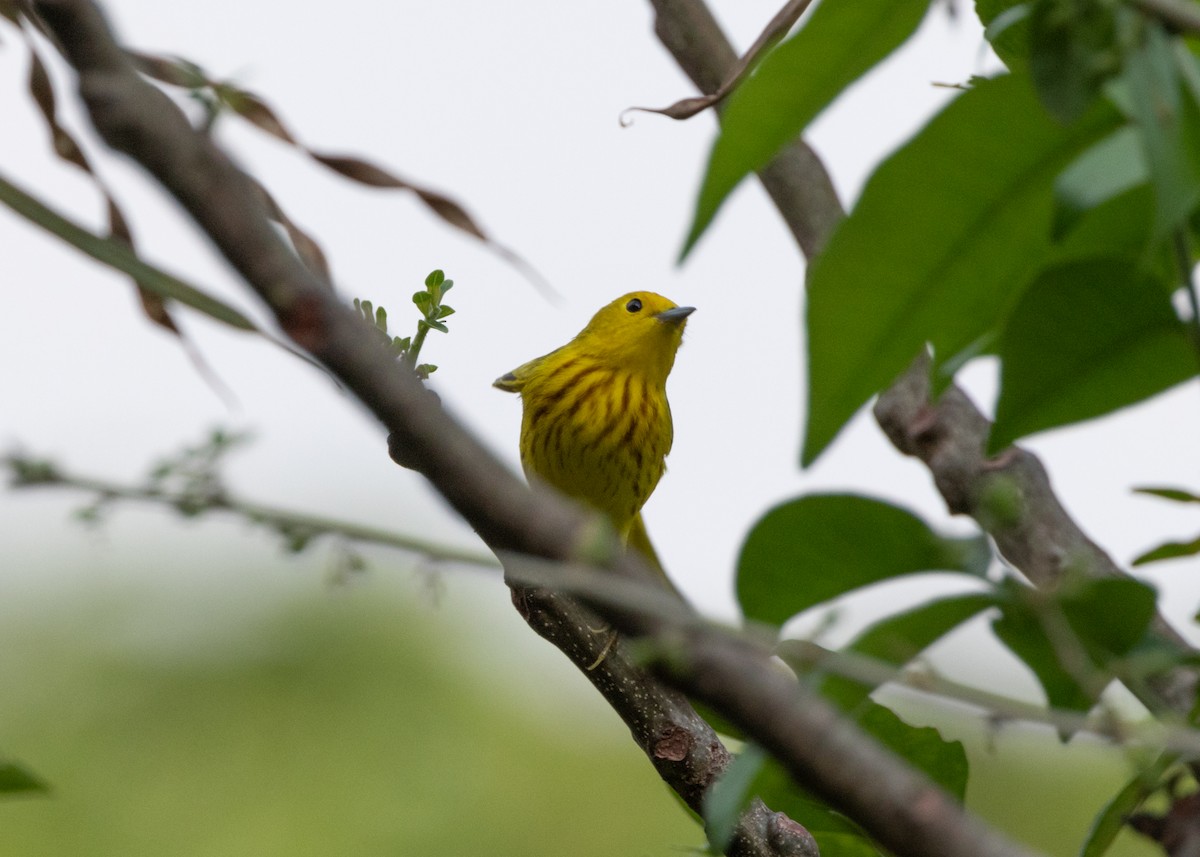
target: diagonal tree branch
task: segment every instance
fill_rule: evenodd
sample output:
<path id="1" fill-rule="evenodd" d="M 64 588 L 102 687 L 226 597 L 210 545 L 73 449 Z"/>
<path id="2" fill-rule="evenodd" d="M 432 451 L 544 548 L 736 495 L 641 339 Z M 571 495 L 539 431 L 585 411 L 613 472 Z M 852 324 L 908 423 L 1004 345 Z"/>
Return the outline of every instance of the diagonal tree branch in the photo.
<path id="1" fill-rule="evenodd" d="M 330 369 L 391 432 L 389 447 L 393 457 L 420 471 L 493 549 L 559 560 L 582 558 L 627 578 L 649 580 L 649 572 L 635 556 L 623 552 L 610 531 L 575 505 L 546 490 L 531 490 L 492 456 L 408 373 L 400 370 L 358 315 L 342 304 L 286 247 L 271 227 L 252 183 L 206 136 L 193 130 L 173 103 L 136 74 L 95 5 L 87 0 L 38 0 L 34 4 L 78 73 L 80 93 L 98 132 L 109 145 L 135 159 L 174 195 L 273 313 L 284 331 Z M 829 705 L 800 689 L 771 665 L 769 653 L 672 621 L 589 603 L 624 634 L 652 636 L 674 656 L 653 666 L 657 674 L 726 713 L 753 738 L 776 753 L 800 783 L 855 817 L 884 846 L 897 855 L 1013 855 L 1024 854 L 966 814 L 954 800 L 842 719 Z M 725 764 L 716 736 L 695 717 L 679 710 L 683 700 L 628 664 L 619 651 L 605 658 L 592 681 L 620 699 L 632 729 L 643 731 L 640 692 L 656 692 L 669 721 L 688 738 L 681 752 L 662 734 L 638 734 L 638 744 L 655 748 L 654 761 L 660 772 L 692 808 Z M 730 855 L 795 855 L 812 853 L 806 831 L 757 805 L 743 820 Z M 541 590 L 515 591 L 524 613 L 569 641 L 568 654 L 597 644 L 582 613 L 554 605 L 565 600 Z"/>

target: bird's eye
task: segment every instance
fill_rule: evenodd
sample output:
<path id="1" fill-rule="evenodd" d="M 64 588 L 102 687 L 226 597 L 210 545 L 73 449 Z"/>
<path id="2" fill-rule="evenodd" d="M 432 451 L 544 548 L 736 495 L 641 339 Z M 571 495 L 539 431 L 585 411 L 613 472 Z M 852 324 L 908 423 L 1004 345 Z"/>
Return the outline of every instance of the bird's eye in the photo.
<path id="1" fill-rule="evenodd" d="M 642 308 L 642 300 L 635 298 L 629 301 L 626 305 L 626 309 L 631 313 L 639 312 Z"/>

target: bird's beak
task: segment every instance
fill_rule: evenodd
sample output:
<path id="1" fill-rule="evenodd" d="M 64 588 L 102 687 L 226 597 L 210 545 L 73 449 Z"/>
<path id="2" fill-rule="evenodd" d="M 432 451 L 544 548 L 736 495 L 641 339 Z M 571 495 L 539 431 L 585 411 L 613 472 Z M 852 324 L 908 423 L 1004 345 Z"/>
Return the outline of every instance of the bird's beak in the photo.
<path id="1" fill-rule="evenodd" d="M 695 307 L 685 306 L 681 307 L 676 307 L 657 313 L 654 317 L 661 322 L 680 322 L 695 311 Z"/>

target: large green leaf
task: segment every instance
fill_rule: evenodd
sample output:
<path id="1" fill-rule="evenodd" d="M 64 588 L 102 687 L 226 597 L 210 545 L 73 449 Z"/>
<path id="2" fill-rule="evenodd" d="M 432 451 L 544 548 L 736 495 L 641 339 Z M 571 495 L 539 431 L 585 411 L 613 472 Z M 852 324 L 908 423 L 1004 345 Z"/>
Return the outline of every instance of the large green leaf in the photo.
<path id="1" fill-rule="evenodd" d="M 793 140 L 842 91 L 907 40 L 917 28 L 931 0 L 823 0 L 800 31 L 769 54 L 754 74 L 729 97 L 709 160 L 693 220 L 680 258 L 685 257 L 710 223 L 725 198 L 746 176 L 767 164 L 781 148 Z"/>
<path id="2" fill-rule="evenodd" d="M 1045 271 L 1024 294 L 1005 325 L 997 350 L 1002 362 L 1001 385 L 996 410 L 996 421 L 989 442 L 992 450 L 1000 449 L 1023 435 L 1099 416 L 1148 398 L 1196 375 L 1200 368 L 1188 331 L 1171 306 L 1168 286 L 1123 259 L 1095 259 L 1062 265 Z"/>
<path id="3" fill-rule="evenodd" d="M 995 604 L 995 599 L 989 594 L 973 593 L 965 595 L 953 596 L 922 604 L 905 612 L 886 617 L 868 628 L 847 647 L 848 651 L 899 666 L 907 663 L 940 638 L 979 613 Z M 821 693 L 847 712 L 861 704 L 875 687 L 842 676 L 830 675 L 821 684 Z"/>
<path id="4" fill-rule="evenodd" d="M 858 495 L 807 495 L 774 508 L 754 525 L 739 555 L 736 587 L 741 608 L 748 619 L 778 625 L 805 609 L 863 586 L 913 572 L 944 570 L 983 575 L 991 555 L 984 537 L 950 538 L 937 534 L 919 518 L 904 509 Z"/>
<path id="5" fill-rule="evenodd" d="M 904 370 L 927 342 L 933 342 L 938 362 L 949 360 L 996 325 L 1028 283 L 1048 248 L 1053 207 L 1052 180 L 1083 150 L 1113 130 L 1120 120 L 1116 112 L 1103 103 L 1072 125 L 1058 125 L 1041 107 L 1026 76 L 1015 74 L 983 82 L 958 98 L 874 172 L 852 214 L 844 221 L 810 271 L 808 299 L 809 404 L 802 462 L 810 465 L 865 401 Z"/>

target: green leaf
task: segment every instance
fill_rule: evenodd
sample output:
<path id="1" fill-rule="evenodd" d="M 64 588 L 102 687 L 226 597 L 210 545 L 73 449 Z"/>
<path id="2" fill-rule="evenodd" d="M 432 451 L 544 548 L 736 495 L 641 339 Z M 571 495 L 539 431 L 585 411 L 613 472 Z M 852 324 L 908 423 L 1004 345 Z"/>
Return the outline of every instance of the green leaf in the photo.
<path id="1" fill-rule="evenodd" d="M 854 0 L 850 2 L 826 2 L 819 4 L 801 30 L 768 54 L 754 74 L 729 96 L 704 179 L 692 223 L 680 259 L 685 258 L 712 220 L 723 201 L 746 176 L 766 165 L 782 147 L 794 140 L 808 124 L 847 87 L 910 38 L 928 9 L 931 0 Z"/>
<path id="2" fill-rule="evenodd" d="M 882 744 L 904 759 L 960 801 L 964 800 L 969 771 L 964 745 L 958 741 L 946 741 L 934 727 L 915 727 L 905 722 L 889 709 L 874 702 L 869 702 L 867 712 L 859 718 L 859 725 Z"/>
<path id="3" fill-rule="evenodd" d="M 1192 556 L 1200 553 L 1200 535 L 1190 542 L 1166 542 L 1136 557 L 1132 562 L 1132 566 L 1139 566 L 1155 562 Z"/>
<path id="4" fill-rule="evenodd" d="M 1145 43 L 1127 58 L 1125 71 L 1117 83 L 1115 96 L 1130 113 L 1138 128 L 1157 202 L 1153 233 L 1158 237 L 1164 236 L 1187 218 L 1200 200 L 1200 109 L 1196 104 L 1197 92 L 1182 89 L 1179 62 L 1186 62 L 1188 77 L 1195 77 L 1195 59 L 1182 50 L 1178 54 L 1160 25 L 1152 24 L 1147 27 Z"/>
<path id="5" fill-rule="evenodd" d="M 1120 70 L 1121 54 L 1117 44 L 1117 27 L 1112 3 L 1101 0 L 1038 0 L 1033 4 L 1030 19 L 1030 72 L 1044 105 L 1062 122 L 1070 122 L 1081 116 L 1097 98 L 1105 81 Z"/>
<path id="6" fill-rule="evenodd" d="M 997 350 L 1002 362 L 1001 384 L 989 449 L 995 451 L 1028 434 L 1093 418 L 1142 401 L 1196 375 L 1200 366 L 1188 332 L 1170 303 L 1169 286 L 1122 259 L 1097 259 L 1062 265 L 1045 271 L 1024 294 L 1007 321 Z"/>
<path id="7" fill-rule="evenodd" d="M 896 378 L 930 340 L 939 362 L 948 360 L 992 328 L 1020 294 L 1048 248 L 1053 205 L 1052 181 L 1066 164 L 1117 126 L 1117 114 L 1105 104 L 1066 128 L 1053 121 L 1040 106 L 1026 76 L 1010 75 L 981 83 L 952 102 L 911 141 L 884 162 L 868 182 L 854 211 L 844 220 L 810 270 L 807 315 L 809 366 L 809 403 L 802 463 L 809 466 L 868 398 Z"/>
<path id="8" fill-rule="evenodd" d="M 1139 771 L 1106 805 L 1096 817 L 1080 852 L 1080 857 L 1102 857 L 1112 845 L 1118 835 L 1125 827 L 1127 819 L 1158 786 L 1163 776 L 1178 760 L 1173 754 L 1163 754 L 1143 770 Z"/>
<path id="9" fill-rule="evenodd" d="M 989 594 L 969 594 L 944 598 L 923 604 L 904 612 L 886 617 L 868 628 L 846 647 L 848 651 L 899 666 L 909 662 L 924 650 L 953 629 L 995 604 L 995 598 Z M 864 685 L 847 677 L 830 675 L 823 682 L 820 689 L 825 696 L 845 711 L 854 710 L 876 687 Z"/>
<path id="10" fill-rule="evenodd" d="M 0 176 L 0 201 L 28 220 L 60 238 L 98 261 L 128 275 L 136 281 L 139 288 L 184 304 L 216 320 L 240 330 L 259 332 L 252 321 L 233 307 L 211 296 L 178 278 L 144 261 L 119 239 L 100 237 L 68 220 Z"/>
<path id="11" fill-rule="evenodd" d="M 1133 489 L 1135 493 L 1143 494 L 1182 503 L 1200 503 L 1200 495 L 1183 489 L 1164 487 L 1140 486 Z"/>
<path id="12" fill-rule="evenodd" d="M 1089 580 L 1077 590 L 1066 593 L 1062 600 L 1062 608 L 1069 623 L 1099 665 L 1103 666 L 1109 658 L 1127 655 L 1140 642 L 1156 613 L 1157 594 L 1154 588 L 1138 580 L 1127 578 Z"/>
<path id="13" fill-rule="evenodd" d="M 748 535 L 738 559 L 737 592 L 742 610 L 748 619 L 779 625 L 799 612 L 863 586 L 913 572 L 943 570 L 984 575 L 990 555 L 986 540 L 981 536 L 962 539 L 939 536 L 914 514 L 880 501 L 856 495 L 808 495 L 773 508 L 758 521 Z"/>
<path id="14" fill-rule="evenodd" d="M 412 297 L 412 302 L 419 307 L 423 307 L 428 304 L 433 300 L 433 296 L 428 292 L 420 291 L 414 293 Z"/>
<path id="15" fill-rule="evenodd" d="M 23 767 L 11 761 L 0 761 L 0 793 L 11 794 L 34 792 L 46 793 L 50 790 L 46 783 Z"/>
<path id="16" fill-rule="evenodd" d="M 441 319 L 455 313 L 455 310 L 451 307 L 447 305 L 442 305 L 439 309 L 437 314 L 437 318 Z"/>
<path id="17" fill-rule="evenodd" d="M 733 836 L 738 819 L 753 797 L 754 782 L 769 757 L 764 749 L 753 743 L 748 743 L 741 753 L 737 755 L 718 780 L 705 796 L 703 808 L 706 835 L 711 846 L 718 853 L 724 854 Z"/>
<path id="18" fill-rule="evenodd" d="M 1132 189 L 1148 182 L 1149 175 L 1138 130 L 1127 125 L 1100 141 L 1082 154 L 1058 176 L 1054 184 L 1055 202 L 1053 233 L 1058 240 L 1071 230 L 1086 213 Z"/>
<path id="19" fill-rule="evenodd" d="M 445 278 L 444 272 L 440 269 L 435 269 L 428 274 L 425 280 L 426 287 L 432 289 L 443 285 Z"/>
<path id="20" fill-rule="evenodd" d="M 1027 65 L 1030 43 L 1029 23 L 1031 3 L 1024 0 L 976 0 L 975 5 L 977 15 L 985 27 L 984 35 L 997 55 L 1011 71 L 1021 70 Z"/>

